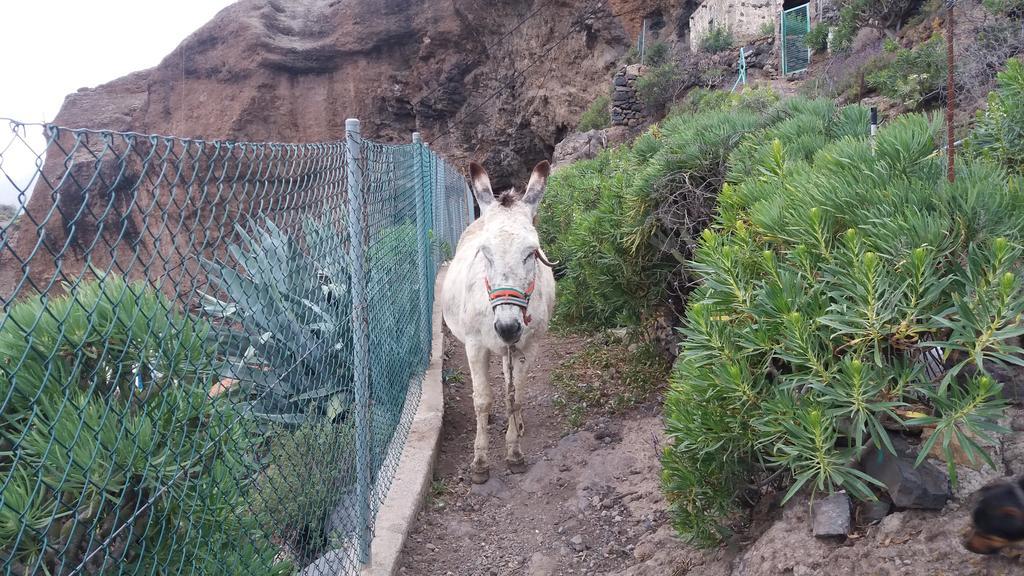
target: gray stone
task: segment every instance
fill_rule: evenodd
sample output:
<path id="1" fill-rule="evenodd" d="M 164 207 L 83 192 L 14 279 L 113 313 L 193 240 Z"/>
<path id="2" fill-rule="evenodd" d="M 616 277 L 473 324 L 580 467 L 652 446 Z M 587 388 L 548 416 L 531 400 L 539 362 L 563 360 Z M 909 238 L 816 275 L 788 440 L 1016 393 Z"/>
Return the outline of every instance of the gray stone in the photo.
<path id="1" fill-rule="evenodd" d="M 988 364 L 987 366 L 990 374 L 998 381 L 1003 384 L 1003 397 L 1013 403 L 1020 404 L 1024 404 L 1024 368 L 1017 366 L 1010 365 L 1006 366 L 999 366 Z"/>
<path id="2" fill-rule="evenodd" d="M 571 537 L 570 544 L 571 548 L 577 552 L 582 552 L 586 547 L 584 543 L 581 535 L 578 534 L 572 538 Z"/>
<path id="3" fill-rule="evenodd" d="M 872 447 L 863 458 L 861 462 L 865 472 L 883 483 L 894 505 L 901 508 L 941 509 L 950 496 L 948 481 L 945 474 L 927 460 L 915 469 L 914 459 L 907 455 L 894 456 L 885 451 Z"/>
<path id="4" fill-rule="evenodd" d="M 849 532 L 851 527 L 850 500 L 846 492 L 840 492 L 815 501 L 812 506 L 812 530 L 815 537 L 825 537 L 846 536 Z"/>
<path id="5" fill-rule="evenodd" d="M 1015 415 L 1011 422 L 1011 430 L 1018 432 L 1024 431 L 1024 413 Z"/>
<path id="6" fill-rule="evenodd" d="M 613 81 L 615 86 L 617 87 L 621 86 L 625 86 L 627 80 L 624 76 L 620 75 L 616 75 Z"/>
<path id="7" fill-rule="evenodd" d="M 558 568 L 557 562 L 552 558 L 547 556 L 540 552 L 536 552 L 531 556 L 526 572 L 527 576 L 554 576 Z"/>
<path id="8" fill-rule="evenodd" d="M 506 485 L 498 478 L 492 474 L 487 482 L 483 484 L 472 484 L 470 492 L 476 495 L 493 497 L 502 500 L 508 500 L 512 497 Z"/>
<path id="9" fill-rule="evenodd" d="M 887 516 L 891 508 L 890 502 L 882 500 L 864 501 L 859 503 L 857 509 L 857 524 L 861 526 L 867 526 L 879 522 Z"/>

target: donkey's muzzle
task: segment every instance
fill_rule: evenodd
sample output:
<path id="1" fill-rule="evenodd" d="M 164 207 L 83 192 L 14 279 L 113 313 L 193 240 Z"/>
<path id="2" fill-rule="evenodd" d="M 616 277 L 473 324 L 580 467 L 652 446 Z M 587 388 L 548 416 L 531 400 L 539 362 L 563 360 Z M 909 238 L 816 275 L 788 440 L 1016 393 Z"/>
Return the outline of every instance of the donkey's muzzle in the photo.
<path id="1" fill-rule="evenodd" d="M 511 345 L 517 343 L 522 335 L 523 329 L 522 323 L 517 319 L 509 320 L 497 320 L 494 325 L 496 331 L 499 336 L 506 344 Z"/>

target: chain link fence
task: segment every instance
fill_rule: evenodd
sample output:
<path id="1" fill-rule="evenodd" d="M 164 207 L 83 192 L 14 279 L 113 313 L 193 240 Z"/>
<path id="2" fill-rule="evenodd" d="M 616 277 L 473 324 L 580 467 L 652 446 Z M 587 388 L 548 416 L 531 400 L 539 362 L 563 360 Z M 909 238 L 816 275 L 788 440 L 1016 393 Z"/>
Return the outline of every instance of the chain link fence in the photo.
<path id="1" fill-rule="evenodd" d="M 0 566 L 4 575 L 135 574 L 354 574 L 368 557 L 373 520 L 388 491 L 418 401 L 421 379 L 429 360 L 434 276 L 473 217 L 471 196 L 464 177 L 420 142 L 391 146 L 362 140 L 357 121 L 349 121 L 344 141 L 310 144 L 226 142 L 8 123 L 0 134 L 0 201 L 15 204 L 0 219 Z"/>

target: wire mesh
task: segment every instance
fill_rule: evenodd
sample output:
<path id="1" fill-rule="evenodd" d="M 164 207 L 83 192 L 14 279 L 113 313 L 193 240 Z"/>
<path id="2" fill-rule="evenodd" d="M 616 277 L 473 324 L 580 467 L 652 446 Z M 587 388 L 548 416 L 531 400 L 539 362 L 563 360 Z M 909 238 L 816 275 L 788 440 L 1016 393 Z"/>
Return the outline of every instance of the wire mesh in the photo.
<path id="1" fill-rule="evenodd" d="M 0 212 L 0 564 L 1 574 L 353 574 L 365 560 L 374 517 L 388 491 L 419 396 L 421 379 L 429 359 L 433 279 L 439 264 L 473 216 L 466 206 L 468 185 L 458 172 L 421 144 L 394 146 L 357 140 L 307 144 L 206 141 L 9 122 L 0 137 L 0 203 L 14 206 Z"/>
<path id="2" fill-rule="evenodd" d="M 781 16 L 782 62 L 783 74 L 789 74 L 799 72 L 807 69 L 810 64 L 810 50 L 805 39 L 810 31 L 809 5 L 805 4 L 800 6 L 783 11 Z"/>

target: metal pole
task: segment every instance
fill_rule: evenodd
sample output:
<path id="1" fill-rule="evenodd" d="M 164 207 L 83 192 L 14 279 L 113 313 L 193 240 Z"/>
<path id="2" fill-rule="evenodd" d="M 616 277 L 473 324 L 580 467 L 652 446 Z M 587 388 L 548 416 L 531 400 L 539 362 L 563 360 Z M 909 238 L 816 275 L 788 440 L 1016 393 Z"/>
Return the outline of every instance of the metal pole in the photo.
<path id="1" fill-rule="evenodd" d="M 787 67 L 786 40 L 786 13 L 784 10 L 780 12 L 780 44 L 781 66 L 782 72 L 784 77 L 788 72 Z"/>
<path id="2" fill-rule="evenodd" d="M 646 18 L 643 21 L 643 22 L 640 40 L 640 63 L 642 67 L 645 63 L 646 39 L 646 33 L 647 23 Z"/>
<path id="3" fill-rule="evenodd" d="M 955 153 L 954 130 L 955 100 L 954 71 L 954 10 L 955 0 L 947 0 L 948 7 L 946 40 L 947 54 L 947 108 L 946 113 L 947 135 L 947 178 L 950 183 L 955 182 Z"/>
<path id="4" fill-rule="evenodd" d="M 464 177 L 463 179 L 465 190 L 466 201 L 467 219 L 466 218 L 467 226 L 475 220 L 475 215 L 473 195 L 472 189 Z"/>
<path id="5" fill-rule="evenodd" d="M 370 509 L 371 487 L 369 418 L 368 341 L 367 278 L 365 254 L 366 232 L 363 190 L 362 157 L 362 143 L 359 120 L 350 118 L 346 120 L 346 161 L 351 305 L 351 318 L 353 353 L 352 359 L 353 386 L 355 399 L 357 536 L 360 563 L 368 563 L 370 555 Z"/>
<path id="6" fill-rule="evenodd" d="M 877 107 L 870 107 L 870 139 L 872 151 L 874 151 L 875 143 L 875 139 L 877 134 L 878 126 L 878 111 Z"/>
<path id="7" fill-rule="evenodd" d="M 435 242 L 438 248 L 437 262 L 443 261 L 443 255 L 440 251 L 443 242 L 447 239 L 448 223 L 448 217 L 444 191 L 443 180 L 444 169 L 443 164 L 439 159 L 435 159 L 434 166 L 432 188 L 437 212 L 434 232 L 435 238 Z"/>
<path id="8" fill-rule="evenodd" d="M 420 332 L 424 359 L 429 358 L 431 337 L 430 322 L 433 283 L 430 271 L 430 243 L 427 235 L 428 225 L 428 219 L 427 208 L 429 199 L 430 186 L 425 186 L 426 174 L 424 167 L 424 161 L 427 150 L 418 131 L 411 134 L 414 147 L 415 163 L 416 185 L 414 189 L 417 233 L 417 263 L 420 279 L 419 301 L 420 319 Z"/>

